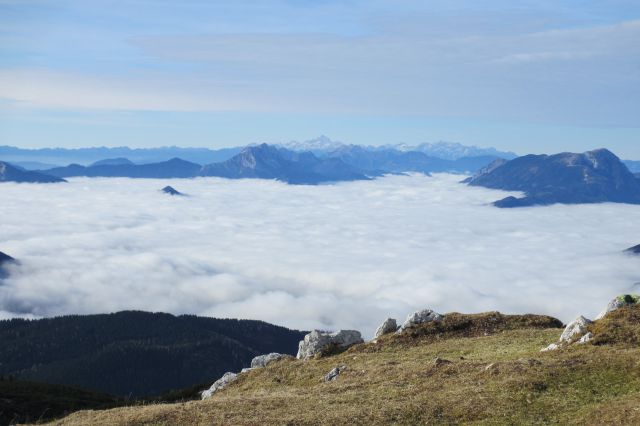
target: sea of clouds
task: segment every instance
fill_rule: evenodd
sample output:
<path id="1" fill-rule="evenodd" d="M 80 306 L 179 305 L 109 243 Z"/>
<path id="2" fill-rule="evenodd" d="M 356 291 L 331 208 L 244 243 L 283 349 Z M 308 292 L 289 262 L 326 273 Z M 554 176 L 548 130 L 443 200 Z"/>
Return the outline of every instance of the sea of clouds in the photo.
<path id="1" fill-rule="evenodd" d="M 581 313 L 593 318 L 615 294 L 631 291 L 640 278 L 640 259 L 620 253 L 624 248 L 640 243 L 640 206 L 610 204 L 501 209 L 489 205 L 507 193 L 459 185 L 460 176 L 390 176 L 371 181 L 318 186 L 294 186 L 267 180 L 232 180 L 205 178 L 187 180 L 73 179 L 67 184 L 0 184 L 0 250 L 22 262 L 0 286 L 0 317 L 101 313 L 129 309 L 263 320 L 298 329 L 358 328 L 369 337 L 377 325 L 388 316 L 403 319 L 411 311 L 427 307 L 442 312 L 474 312 L 497 310 L 507 313 L 545 313 L 567 321 Z M 189 197 L 171 197 L 158 191 L 169 183 Z"/>

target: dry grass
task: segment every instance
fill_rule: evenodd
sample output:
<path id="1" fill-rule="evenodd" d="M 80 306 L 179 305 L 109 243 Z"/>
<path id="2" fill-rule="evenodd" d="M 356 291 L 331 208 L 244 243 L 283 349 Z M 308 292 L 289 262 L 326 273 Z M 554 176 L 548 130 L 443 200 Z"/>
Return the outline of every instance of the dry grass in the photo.
<path id="1" fill-rule="evenodd" d="M 386 336 L 373 343 L 359 345 L 341 354 L 307 361 L 284 360 L 241 376 L 236 382 L 206 401 L 121 408 L 112 410 L 79 412 L 54 423 L 58 425 L 239 425 L 430 424 L 640 424 L 640 348 L 624 345 L 576 345 L 564 350 L 548 353 L 538 351 L 559 337 L 558 323 L 549 317 L 529 316 L 506 316 L 490 313 L 478 315 L 450 314 L 442 324 L 424 326 L 404 336 Z M 348 367 L 335 382 L 325 383 L 322 377 L 338 364 Z M 452 362 L 439 365 L 433 361 L 438 357 Z"/>

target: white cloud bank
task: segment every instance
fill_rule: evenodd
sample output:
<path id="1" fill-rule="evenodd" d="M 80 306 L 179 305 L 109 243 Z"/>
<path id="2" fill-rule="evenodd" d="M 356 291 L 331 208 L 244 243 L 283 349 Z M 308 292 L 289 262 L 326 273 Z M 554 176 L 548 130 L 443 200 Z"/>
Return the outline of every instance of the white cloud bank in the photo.
<path id="1" fill-rule="evenodd" d="M 65 185 L 0 184 L 0 248 L 23 262 L 0 288 L 0 317 L 27 315 L 46 316 L 76 313 L 95 313 L 131 309 L 259 319 L 295 328 L 357 328 L 369 335 L 388 315 L 402 319 L 412 310 L 428 307 L 441 312 L 498 310 L 509 313 L 547 313 L 567 321 L 580 314 L 594 317 L 610 298 L 640 282 L 640 259 L 621 254 L 621 250 L 640 241 L 639 206 L 615 204 L 564 206 L 503 210 L 487 205 L 505 193 L 460 185 L 456 176 L 442 175 L 431 178 L 393 176 L 373 181 L 323 186 L 290 186 L 273 181 L 208 179 L 182 180 L 75 179 Z M 192 196 L 183 198 L 169 197 L 157 191 L 168 183 Z"/>

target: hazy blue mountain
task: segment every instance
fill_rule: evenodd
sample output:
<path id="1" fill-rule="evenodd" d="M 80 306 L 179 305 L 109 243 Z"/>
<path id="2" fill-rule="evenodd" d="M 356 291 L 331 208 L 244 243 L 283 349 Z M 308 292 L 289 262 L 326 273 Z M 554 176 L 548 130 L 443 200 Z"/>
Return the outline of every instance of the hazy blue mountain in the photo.
<path id="1" fill-rule="evenodd" d="M 160 190 L 162 191 L 160 192 L 173 196 L 183 196 L 186 195 L 178 191 L 171 186 L 166 186 Z"/>
<path id="2" fill-rule="evenodd" d="M 90 166 L 95 167 L 95 166 L 114 165 L 134 165 L 134 163 L 127 159 L 128 158 L 119 157 L 115 158 L 100 160 L 91 164 Z"/>
<path id="3" fill-rule="evenodd" d="M 38 183 L 50 183 L 65 182 L 65 180 L 55 176 L 34 171 L 30 171 L 14 166 L 9 163 L 0 161 L 0 182 Z"/>
<path id="4" fill-rule="evenodd" d="M 8 274 L 7 273 L 6 269 L 5 269 L 8 264 L 16 262 L 14 258 L 2 252 L 0 252 L 0 279 L 5 278 L 6 278 Z"/>
<path id="5" fill-rule="evenodd" d="M 455 161 L 467 157 L 483 157 L 513 159 L 517 157 L 516 153 L 500 151 L 494 148 L 481 148 L 474 146 L 468 146 L 457 143 L 444 142 L 432 143 L 425 143 L 415 146 L 403 144 L 375 146 L 355 145 L 349 145 L 333 140 L 323 135 L 314 139 L 302 142 L 293 141 L 282 145 L 280 145 L 286 149 L 298 152 L 311 152 L 320 157 L 328 156 L 337 151 L 347 150 L 355 146 L 369 152 L 383 151 L 390 152 L 397 151 L 401 153 L 410 152 L 420 152 L 431 158 Z"/>
<path id="6" fill-rule="evenodd" d="M 636 245 L 625 250 L 626 253 L 640 255 L 640 245 Z"/>
<path id="7" fill-rule="evenodd" d="M 76 386 L 124 396 L 156 395 L 172 389 L 180 389 L 200 384 L 209 386 L 226 371 L 238 371 L 248 366 L 253 356 L 273 352 L 296 354 L 299 339 L 303 339 L 304 333 L 258 321 L 208 318 L 189 315 L 175 316 L 168 314 L 128 311 L 112 314 L 90 315 L 76 315 L 35 320 L 16 319 L 0 321 L 0 375 L 11 375 L 21 380 Z"/>
<path id="8" fill-rule="evenodd" d="M 12 165 L 25 170 L 39 170 L 52 168 L 61 166 L 59 164 L 55 164 L 39 162 L 35 161 L 8 161 Z"/>
<path id="9" fill-rule="evenodd" d="M 495 203 L 497 207 L 514 207 L 560 203 L 572 204 L 583 203 L 614 202 L 640 204 L 640 182 L 614 154 L 604 148 L 580 154 L 572 153 L 564 153 L 553 155 L 528 155 L 506 162 L 495 163 L 466 181 L 471 185 L 513 191 L 522 191 L 527 195 L 522 198 L 508 197 Z"/>
<path id="10" fill-rule="evenodd" d="M 640 173 L 640 161 L 624 160 L 623 162 L 632 173 Z"/>
<path id="11" fill-rule="evenodd" d="M 143 164 L 138 165 L 134 164 L 95 165 L 86 167 L 76 164 L 72 164 L 68 166 L 50 169 L 42 172 L 55 176 L 64 177 L 118 177 L 141 178 L 188 178 L 197 176 L 202 168 L 199 164 L 189 162 L 178 158 L 176 158 L 159 163 Z"/>
<path id="12" fill-rule="evenodd" d="M 0 265 L 1 265 L 7 262 L 11 262 L 14 261 L 14 258 L 2 252 L 0 252 Z"/>
<path id="13" fill-rule="evenodd" d="M 364 173 L 336 158 L 320 159 L 310 152 L 304 152 L 300 153 L 266 144 L 246 147 L 239 154 L 224 162 L 203 166 L 202 176 L 213 176 L 237 179 L 238 178 L 254 178 L 275 179 L 294 184 L 315 184 L 324 182 L 362 180 L 369 179 Z"/>
<path id="14" fill-rule="evenodd" d="M 446 160 L 429 156 L 421 152 L 413 151 L 401 151 L 392 148 L 371 150 L 357 145 L 345 145 L 327 155 L 332 158 L 339 158 L 345 163 L 374 174 L 381 173 L 419 172 L 427 174 L 435 172 L 473 173 L 497 159 L 495 156 L 471 157 L 465 157 L 455 160 Z"/>
<path id="15" fill-rule="evenodd" d="M 164 162 L 173 158 L 179 158 L 199 164 L 206 164 L 224 161 L 241 151 L 242 147 L 235 147 L 218 149 L 198 148 L 166 147 L 133 149 L 128 147 L 117 147 L 113 148 L 99 147 L 71 149 L 59 148 L 25 149 L 8 146 L 0 146 L 0 158 L 9 162 L 39 162 L 58 165 L 75 163 L 85 166 L 104 159 L 117 158 L 126 158 L 137 164 Z M 37 169 L 42 169 L 50 167 L 40 167 Z"/>
<path id="16" fill-rule="evenodd" d="M 473 146 L 468 146 L 457 143 L 447 142 L 439 142 L 435 143 L 425 143 L 414 146 L 403 144 L 380 147 L 383 149 L 392 148 L 401 151 L 414 151 L 421 152 L 429 156 L 449 160 L 457 160 L 466 157 L 494 157 L 508 159 L 513 159 L 517 157 L 517 153 L 501 151 L 494 148 L 484 148 Z"/>

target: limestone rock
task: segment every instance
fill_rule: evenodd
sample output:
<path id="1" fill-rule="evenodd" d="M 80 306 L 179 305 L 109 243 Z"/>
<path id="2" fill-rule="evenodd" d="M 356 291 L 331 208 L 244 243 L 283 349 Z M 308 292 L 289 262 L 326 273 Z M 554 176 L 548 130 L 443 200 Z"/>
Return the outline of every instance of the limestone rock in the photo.
<path id="1" fill-rule="evenodd" d="M 237 374 L 231 372 L 227 372 L 219 379 L 215 382 L 213 384 L 209 389 L 202 392 L 201 396 L 203 400 L 209 398 L 216 392 L 222 389 L 232 382 L 237 379 Z"/>
<path id="2" fill-rule="evenodd" d="M 589 332 L 588 333 L 581 337 L 576 343 L 579 344 L 585 344 L 589 342 L 593 337 L 593 333 Z"/>
<path id="3" fill-rule="evenodd" d="M 431 322 L 437 322 L 441 321 L 443 317 L 439 314 L 429 309 L 418 311 L 413 313 L 409 315 L 401 327 L 398 331 L 399 333 L 409 328 L 415 327 L 420 324 Z"/>
<path id="4" fill-rule="evenodd" d="M 548 346 L 548 347 L 542 349 L 541 352 L 544 352 L 556 350 L 560 348 L 560 345 L 555 343 L 553 343 Z"/>
<path id="5" fill-rule="evenodd" d="M 336 367 L 330 371 L 330 372 L 325 375 L 324 380 L 326 382 L 328 382 L 336 380 L 343 370 L 344 371 L 347 367 L 343 365 L 343 366 Z"/>
<path id="6" fill-rule="evenodd" d="M 251 368 L 263 368 L 272 362 L 276 361 L 281 359 L 290 357 L 290 355 L 283 354 L 277 353 L 268 353 L 270 354 L 261 355 L 253 358 L 251 362 Z"/>
<path id="7" fill-rule="evenodd" d="M 318 354 L 322 354 L 331 349 L 344 350 L 351 346 L 364 342 L 359 331 L 351 330 L 342 330 L 332 333 L 315 330 L 305 336 L 304 340 L 300 341 L 297 355 L 297 359 L 302 359 L 306 360 L 311 358 Z"/>
<path id="8" fill-rule="evenodd" d="M 605 310 L 596 317 L 596 321 L 602 318 L 609 313 L 627 305 L 637 304 L 640 300 L 640 296 L 636 295 L 621 295 L 610 301 Z"/>
<path id="9" fill-rule="evenodd" d="M 392 318 L 387 318 L 377 329 L 374 336 L 376 339 L 381 336 L 387 334 L 395 332 L 398 328 L 396 320 Z"/>
<path id="10" fill-rule="evenodd" d="M 587 332 L 587 327 L 593 322 L 583 316 L 580 316 L 572 322 L 568 324 L 563 332 L 560 337 L 560 342 L 570 342 L 577 337 L 581 336 Z"/>

